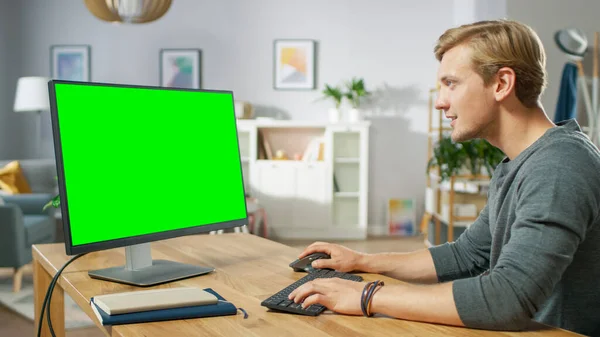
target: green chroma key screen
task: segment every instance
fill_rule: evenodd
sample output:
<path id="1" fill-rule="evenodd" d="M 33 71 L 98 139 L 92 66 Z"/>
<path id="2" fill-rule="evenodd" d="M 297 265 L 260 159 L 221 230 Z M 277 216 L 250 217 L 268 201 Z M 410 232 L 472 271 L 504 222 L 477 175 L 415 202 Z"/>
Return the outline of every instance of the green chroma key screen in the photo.
<path id="1" fill-rule="evenodd" d="M 232 93 L 216 91 L 168 90 L 158 88 L 55 83 L 56 107 L 72 246 L 81 245 L 243 219 L 247 216 Z"/>

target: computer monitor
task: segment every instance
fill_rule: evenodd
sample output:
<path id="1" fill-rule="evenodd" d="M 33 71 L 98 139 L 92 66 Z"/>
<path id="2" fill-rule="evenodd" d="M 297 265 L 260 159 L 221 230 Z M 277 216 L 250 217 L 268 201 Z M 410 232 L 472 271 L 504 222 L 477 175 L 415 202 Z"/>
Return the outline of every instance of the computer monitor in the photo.
<path id="1" fill-rule="evenodd" d="M 191 265 L 162 260 L 152 260 L 149 242 L 246 225 L 248 220 L 234 106 L 233 92 L 228 91 L 202 90 L 55 80 L 49 82 L 51 115 L 66 252 L 71 255 L 125 246 L 126 265 L 88 272 L 91 277 L 139 286 L 148 286 L 212 272 L 215 268 Z"/>

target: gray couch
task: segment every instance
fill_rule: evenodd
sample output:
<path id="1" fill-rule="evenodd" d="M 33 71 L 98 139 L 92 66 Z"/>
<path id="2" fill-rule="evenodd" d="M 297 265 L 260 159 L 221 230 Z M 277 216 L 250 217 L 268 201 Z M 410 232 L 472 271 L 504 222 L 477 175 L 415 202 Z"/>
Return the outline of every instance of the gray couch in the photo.
<path id="1" fill-rule="evenodd" d="M 0 203 L 4 202 L 0 207 L 0 267 L 10 267 L 15 269 L 14 284 L 14 290 L 19 292 L 21 283 L 22 267 L 32 261 L 32 253 L 31 248 L 33 244 L 51 243 L 56 241 L 56 220 L 54 216 L 55 210 L 52 208 L 42 211 L 44 205 L 56 195 L 58 190 L 56 179 L 56 168 L 55 161 L 51 159 L 29 159 L 27 160 L 18 160 L 29 185 L 33 193 L 10 195 L 0 194 Z M 0 161 L 1 168 L 11 161 Z"/>

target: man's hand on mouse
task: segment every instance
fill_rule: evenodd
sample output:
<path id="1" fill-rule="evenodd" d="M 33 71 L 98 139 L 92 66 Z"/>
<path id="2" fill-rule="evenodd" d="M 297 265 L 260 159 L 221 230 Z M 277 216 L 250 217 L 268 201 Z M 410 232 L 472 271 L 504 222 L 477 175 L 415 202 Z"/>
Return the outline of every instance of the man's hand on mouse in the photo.
<path id="1" fill-rule="evenodd" d="M 299 256 L 300 259 L 310 254 L 318 252 L 324 253 L 329 255 L 331 259 L 319 259 L 312 262 L 312 267 L 318 269 L 328 268 L 343 272 L 360 271 L 365 258 L 366 254 L 361 253 L 339 245 L 323 242 L 316 242 L 305 248 L 305 249 Z"/>
<path id="2" fill-rule="evenodd" d="M 357 282 L 336 278 L 319 279 L 305 283 L 290 293 L 288 299 L 292 300 L 297 303 L 302 303 L 302 307 L 305 308 L 313 304 L 320 304 L 326 307 L 330 310 L 343 314 L 352 315 L 362 315 L 361 304 L 361 297 L 362 291 L 365 285 L 363 282 Z"/>

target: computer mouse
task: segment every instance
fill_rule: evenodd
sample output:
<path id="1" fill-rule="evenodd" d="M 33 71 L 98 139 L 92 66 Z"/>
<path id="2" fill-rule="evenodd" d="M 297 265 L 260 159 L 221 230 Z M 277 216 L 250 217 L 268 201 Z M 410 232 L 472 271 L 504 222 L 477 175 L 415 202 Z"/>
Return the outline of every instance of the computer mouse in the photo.
<path id="1" fill-rule="evenodd" d="M 330 259 L 330 256 L 328 254 L 317 252 L 318 253 L 313 253 L 306 256 L 302 258 L 296 260 L 289 265 L 294 271 L 301 272 L 311 272 L 316 269 L 312 267 L 311 263 L 316 260 L 321 259 Z"/>

